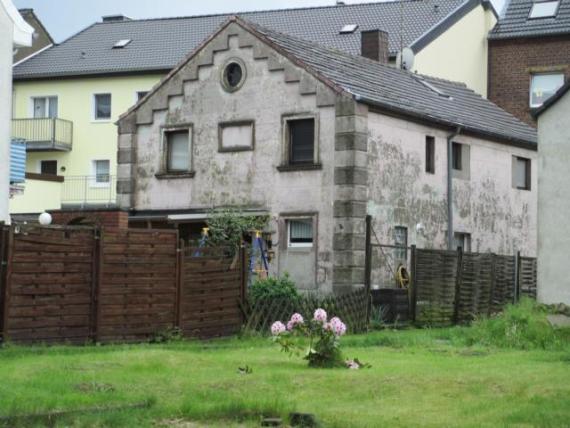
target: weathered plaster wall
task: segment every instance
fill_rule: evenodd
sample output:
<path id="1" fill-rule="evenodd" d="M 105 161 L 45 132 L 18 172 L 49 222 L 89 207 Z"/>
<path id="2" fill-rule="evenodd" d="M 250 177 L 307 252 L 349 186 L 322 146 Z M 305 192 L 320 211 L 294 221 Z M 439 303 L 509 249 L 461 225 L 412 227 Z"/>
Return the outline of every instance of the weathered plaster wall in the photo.
<path id="1" fill-rule="evenodd" d="M 570 245 L 570 224 L 567 217 L 570 212 L 570 173 L 569 169 L 570 161 L 570 138 L 568 132 L 568 118 L 570 114 L 570 92 L 568 92 L 558 102 L 540 116 L 538 121 L 539 155 L 539 170 L 540 174 L 538 183 L 539 195 L 538 230 L 538 299 L 545 303 L 562 303 L 570 304 L 570 277 L 567 268 Z"/>
<path id="2" fill-rule="evenodd" d="M 167 84 L 162 90 L 172 93 L 176 85 L 183 86 L 183 95 L 173 95 L 168 98 L 168 110 L 156 110 L 158 93 L 149 100 L 154 110 L 152 117 L 137 112 L 138 129 L 135 134 L 127 125 L 120 126 L 119 149 L 119 200 L 124 207 L 129 205 L 138 210 L 166 210 L 205 209 L 228 205 L 268 210 L 271 215 L 274 240 L 277 244 L 276 271 L 288 270 L 301 288 L 313 288 L 316 282 L 319 291 L 332 291 L 333 190 L 335 124 L 335 97 L 312 77 L 275 54 L 237 26 L 231 25 L 189 64 L 189 68 L 202 64 L 197 70 L 196 79 L 181 84 L 180 77 Z M 314 170 L 281 172 L 276 168 L 283 164 L 283 116 L 292 114 L 315 114 L 318 131 L 318 156 L 323 168 Z M 192 149 L 194 178 L 160 179 L 154 175 L 161 172 L 161 138 L 163 125 L 191 124 L 193 131 Z M 223 122 L 253 120 L 255 124 L 254 150 L 231 153 L 218 152 L 218 124 Z M 315 218 L 317 242 L 311 254 L 305 249 L 287 249 L 284 218 L 312 214 Z M 247 67 L 247 78 L 242 88 L 233 93 L 226 92 L 220 83 L 221 70 L 229 58 L 240 58 Z M 306 257 L 316 259 L 307 275 Z M 134 182 L 128 181 L 129 171 L 134 171 Z"/>
<path id="3" fill-rule="evenodd" d="M 394 227 L 401 226 L 408 227 L 408 244 L 424 248 L 446 248 L 447 212 L 447 132 L 408 122 L 395 118 L 369 113 L 369 193 L 368 212 L 374 217 L 374 227 L 380 241 L 385 244 L 394 244 Z M 454 194 L 454 231 L 470 233 L 472 237 L 472 251 L 479 252 L 491 251 L 500 254 L 512 254 L 519 249 L 523 255 L 536 256 L 537 175 L 536 152 L 465 136 L 459 136 L 454 141 L 470 145 L 470 180 L 453 178 Z M 532 159 L 532 191 L 515 190 L 512 185 L 512 158 L 513 154 Z M 425 173 L 425 138 L 428 134 L 435 137 L 435 174 Z M 415 227 L 420 222 L 426 227 L 419 235 Z M 390 257 L 394 250 L 386 250 Z M 381 281 L 377 273 L 375 281 Z"/>

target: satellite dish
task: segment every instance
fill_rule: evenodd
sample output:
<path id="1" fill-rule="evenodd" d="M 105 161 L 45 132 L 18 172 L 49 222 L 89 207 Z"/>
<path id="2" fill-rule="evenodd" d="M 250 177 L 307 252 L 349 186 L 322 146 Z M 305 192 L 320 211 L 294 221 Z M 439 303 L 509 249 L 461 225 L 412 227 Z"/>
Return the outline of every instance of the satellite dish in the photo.
<path id="1" fill-rule="evenodd" d="M 398 53 L 396 61 L 396 66 L 398 68 L 410 71 L 414 64 L 415 55 L 411 48 L 405 47 L 402 51 Z"/>

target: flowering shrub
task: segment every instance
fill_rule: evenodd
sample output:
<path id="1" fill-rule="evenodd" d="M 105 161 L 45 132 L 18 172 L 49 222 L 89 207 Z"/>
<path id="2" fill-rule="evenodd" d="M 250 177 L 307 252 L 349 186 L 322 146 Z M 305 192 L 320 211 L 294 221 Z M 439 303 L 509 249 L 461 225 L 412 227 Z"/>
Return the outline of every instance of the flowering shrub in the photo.
<path id="1" fill-rule="evenodd" d="M 271 327 L 271 332 L 273 336 L 273 340 L 280 345 L 283 351 L 292 354 L 304 351 L 292 338 L 297 335 L 309 337 L 309 346 L 304 358 L 309 361 L 309 367 L 332 367 L 345 366 L 340 349 L 339 338 L 345 334 L 347 329 L 345 324 L 337 317 L 333 318 L 327 323 L 327 315 L 325 310 L 319 308 L 316 310 L 312 319 L 306 322 L 300 314 L 294 314 L 288 322 L 286 326 L 280 321 L 276 321 Z"/>

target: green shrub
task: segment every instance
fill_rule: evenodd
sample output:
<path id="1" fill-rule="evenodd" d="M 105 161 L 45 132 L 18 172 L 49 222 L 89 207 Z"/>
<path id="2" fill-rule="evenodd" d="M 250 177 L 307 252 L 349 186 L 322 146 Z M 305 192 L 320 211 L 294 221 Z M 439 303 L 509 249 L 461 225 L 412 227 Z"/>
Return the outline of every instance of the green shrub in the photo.
<path id="1" fill-rule="evenodd" d="M 289 277 L 288 273 L 286 273 L 281 277 L 269 277 L 265 279 L 257 280 L 253 283 L 248 292 L 251 300 L 254 304 L 261 300 L 284 300 L 297 301 L 300 297 L 294 282 Z"/>
<path id="2" fill-rule="evenodd" d="M 472 323 L 471 328 L 457 329 L 454 339 L 466 345 L 478 345 L 520 349 L 559 349 L 569 345 L 567 331 L 554 329 L 547 320 L 548 310 L 530 299 L 522 299 L 517 305 L 508 305 L 501 314 L 488 318 L 479 319 Z"/>

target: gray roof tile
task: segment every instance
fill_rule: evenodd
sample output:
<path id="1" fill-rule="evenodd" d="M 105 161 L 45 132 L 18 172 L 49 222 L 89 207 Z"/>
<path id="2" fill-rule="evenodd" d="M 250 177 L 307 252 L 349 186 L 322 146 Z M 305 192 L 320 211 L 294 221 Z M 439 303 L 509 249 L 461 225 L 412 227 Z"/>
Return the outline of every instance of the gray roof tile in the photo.
<path id="1" fill-rule="evenodd" d="M 313 43 L 246 22 L 251 27 L 265 37 L 272 43 L 297 59 L 319 75 L 331 81 L 363 102 L 387 110 L 452 127 L 460 127 L 465 131 L 508 142 L 536 147 L 537 138 L 535 129 L 519 120 L 493 103 L 469 89 L 463 84 L 407 72 L 381 63 Z M 421 78 L 448 96 L 442 96 L 420 82 Z"/>
<path id="2" fill-rule="evenodd" d="M 126 21 L 94 24 L 62 43 L 49 49 L 14 68 L 14 79 L 24 79 L 62 76 L 136 72 L 158 70 L 163 71 L 172 69 L 181 59 L 231 16 L 226 14 L 204 16 Z M 429 40 L 431 33 L 435 35 L 444 27 L 460 17 L 460 13 L 481 3 L 476 0 L 407 0 L 403 2 L 386 2 L 241 13 L 244 18 L 269 28 L 354 54 L 360 53 L 360 30 L 380 29 L 389 32 L 391 54 L 395 54 L 399 49 L 400 40 L 399 35 L 402 3 L 404 8 L 404 27 L 403 37 L 404 45 L 416 45 L 421 48 Z M 340 29 L 347 24 L 358 24 L 360 28 L 353 34 L 339 35 Z M 125 49 L 111 49 L 119 39 L 133 39 Z"/>
<path id="3" fill-rule="evenodd" d="M 533 0 L 510 0 L 504 16 L 499 21 L 490 34 L 489 38 L 494 39 L 517 38 L 525 37 L 550 36 L 566 34 L 570 34 L 570 0 L 560 0 L 557 16 L 550 18 L 528 19 L 533 4 Z"/>

